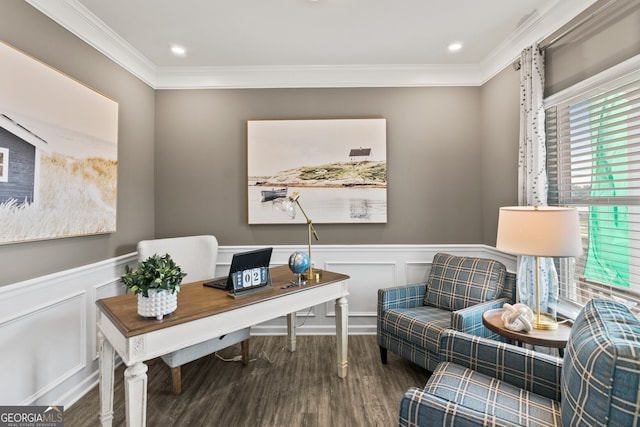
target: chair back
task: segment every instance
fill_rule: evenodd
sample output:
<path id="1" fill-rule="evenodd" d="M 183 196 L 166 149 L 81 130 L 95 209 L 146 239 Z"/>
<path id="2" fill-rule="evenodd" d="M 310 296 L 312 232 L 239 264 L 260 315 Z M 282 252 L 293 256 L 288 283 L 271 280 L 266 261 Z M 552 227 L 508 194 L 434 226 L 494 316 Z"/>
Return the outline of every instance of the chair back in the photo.
<path id="1" fill-rule="evenodd" d="M 139 263 L 156 254 L 161 255 L 168 253 L 176 263 L 187 275 L 183 280 L 184 283 L 211 279 L 216 277 L 216 267 L 218 252 L 218 243 L 216 238 L 211 235 L 201 235 L 197 236 L 193 236 L 148 240 L 140 241 L 137 246 L 138 256 Z"/>
<path id="2" fill-rule="evenodd" d="M 505 266 L 496 260 L 474 257 L 457 256 L 444 253 L 438 253 L 434 256 L 427 284 L 427 288 L 423 304 L 449 311 L 461 310 L 470 306 L 499 298 L 503 291 L 506 272 Z"/>
<path id="3" fill-rule="evenodd" d="M 561 392 L 561 412 L 563 425 L 616 426 L 627 426 L 638 425 L 640 406 L 640 320 L 623 304 L 610 300 L 594 299 L 584 306 L 575 321 L 567 345 L 562 369 Z"/>

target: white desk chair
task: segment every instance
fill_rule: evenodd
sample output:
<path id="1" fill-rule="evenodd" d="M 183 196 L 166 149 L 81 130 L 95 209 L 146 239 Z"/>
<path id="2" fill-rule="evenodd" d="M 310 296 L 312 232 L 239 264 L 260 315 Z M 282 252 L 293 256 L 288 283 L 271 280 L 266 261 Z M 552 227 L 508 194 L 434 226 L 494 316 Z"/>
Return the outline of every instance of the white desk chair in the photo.
<path id="1" fill-rule="evenodd" d="M 214 236 L 206 235 L 194 236 L 140 241 L 137 246 L 139 263 L 156 254 L 161 255 L 168 253 L 176 263 L 188 275 L 182 280 L 185 283 L 211 279 L 215 277 L 215 270 L 218 252 L 218 242 Z M 245 366 L 248 362 L 250 327 L 241 330 L 163 355 L 162 359 L 172 370 L 173 391 L 176 395 L 181 393 L 181 366 L 192 361 L 239 342 L 242 342 L 242 360 Z"/>

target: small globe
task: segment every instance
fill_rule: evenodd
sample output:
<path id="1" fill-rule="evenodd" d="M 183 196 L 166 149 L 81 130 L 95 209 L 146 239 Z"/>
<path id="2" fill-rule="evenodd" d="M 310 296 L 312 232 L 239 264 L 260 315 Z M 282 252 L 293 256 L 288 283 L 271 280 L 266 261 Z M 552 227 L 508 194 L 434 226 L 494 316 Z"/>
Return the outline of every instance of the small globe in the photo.
<path id="1" fill-rule="evenodd" d="M 289 258 L 288 264 L 291 271 L 296 274 L 301 274 L 305 272 L 310 266 L 310 259 L 307 253 L 303 252 L 293 252 Z"/>

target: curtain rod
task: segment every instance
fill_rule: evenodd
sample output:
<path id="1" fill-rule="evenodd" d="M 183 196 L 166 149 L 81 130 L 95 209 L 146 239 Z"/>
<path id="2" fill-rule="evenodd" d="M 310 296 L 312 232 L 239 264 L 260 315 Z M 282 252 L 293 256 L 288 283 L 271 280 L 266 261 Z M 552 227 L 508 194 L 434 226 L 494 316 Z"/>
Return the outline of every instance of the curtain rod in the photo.
<path id="1" fill-rule="evenodd" d="M 557 30 L 542 40 L 539 44 L 539 48 L 543 50 L 547 48 L 551 45 L 581 26 L 602 12 L 610 6 L 618 2 L 618 0 L 598 0 Z"/>

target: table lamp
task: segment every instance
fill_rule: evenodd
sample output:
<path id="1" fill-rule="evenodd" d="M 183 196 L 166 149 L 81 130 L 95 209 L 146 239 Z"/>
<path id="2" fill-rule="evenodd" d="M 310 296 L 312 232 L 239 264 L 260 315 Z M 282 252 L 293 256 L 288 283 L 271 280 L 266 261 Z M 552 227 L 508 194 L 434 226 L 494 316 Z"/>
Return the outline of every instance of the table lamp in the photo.
<path id="1" fill-rule="evenodd" d="M 308 280 L 317 279 L 319 278 L 319 271 L 314 273 L 311 251 L 312 234 L 316 241 L 319 240 L 317 233 L 313 225 L 312 221 L 308 216 L 302 207 L 299 201 L 301 195 L 297 192 L 293 192 L 284 202 L 275 205 L 280 210 L 286 213 L 293 220 L 296 216 L 296 206 L 300 209 L 306 220 L 308 227 L 308 252 L 310 263 L 309 269 L 307 270 Z"/>
<path id="2" fill-rule="evenodd" d="M 578 211 L 574 208 L 556 207 L 519 206 L 515 207 L 500 207 L 499 215 L 496 248 L 500 250 L 514 254 L 535 257 L 535 288 L 532 293 L 527 289 L 519 290 L 521 302 L 526 304 L 534 311 L 534 320 L 531 325 L 537 329 L 545 329 L 550 330 L 557 329 L 556 312 L 558 297 L 557 274 L 551 259 L 549 271 L 550 278 L 556 285 L 546 287 L 546 296 L 542 291 L 540 281 L 540 257 L 574 257 L 582 254 L 582 246 Z M 533 301 L 522 301 L 523 295 L 533 295 Z M 521 266 L 518 270 L 518 275 L 525 274 L 521 260 Z"/>

